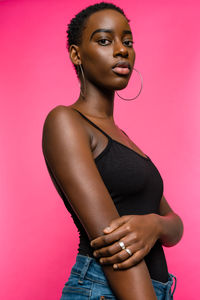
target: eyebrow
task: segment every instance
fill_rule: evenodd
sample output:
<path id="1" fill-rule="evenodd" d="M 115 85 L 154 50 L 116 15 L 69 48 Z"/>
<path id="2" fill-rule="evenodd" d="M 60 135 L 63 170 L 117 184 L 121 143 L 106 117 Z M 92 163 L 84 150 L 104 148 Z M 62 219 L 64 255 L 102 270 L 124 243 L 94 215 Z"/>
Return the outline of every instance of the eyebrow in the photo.
<path id="1" fill-rule="evenodd" d="M 113 33 L 113 30 L 109 29 L 98 29 L 96 30 L 91 34 L 90 41 L 94 35 L 99 32 L 102 32 Z M 132 32 L 129 30 L 125 30 L 124 29 L 123 34 L 128 34 L 132 35 Z"/>

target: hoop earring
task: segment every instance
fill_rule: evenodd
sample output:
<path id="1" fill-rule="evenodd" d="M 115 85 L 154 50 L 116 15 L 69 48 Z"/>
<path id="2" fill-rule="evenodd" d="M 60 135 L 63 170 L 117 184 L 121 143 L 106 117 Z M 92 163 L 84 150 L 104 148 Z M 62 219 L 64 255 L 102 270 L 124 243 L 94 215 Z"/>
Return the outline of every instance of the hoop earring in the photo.
<path id="1" fill-rule="evenodd" d="M 139 73 L 141 80 L 141 87 L 139 92 L 137 96 L 133 98 L 123 98 L 123 97 L 119 95 L 117 91 L 116 92 L 118 96 L 119 97 L 124 100 L 129 101 L 133 100 L 138 97 L 142 90 L 143 86 L 143 80 L 142 76 L 140 72 L 134 68 L 132 69 L 136 71 Z"/>
<path id="2" fill-rule="evenodd" d="M 78 65 L 81 71 L 81 73 L 83 80 L 84 91 L 83 93 L 81 88 L 80 86 L 80 91 L 83 98 L 85 98 L 86 90 L 85 78 L 82 66 L 80 63 L 79 65 Z"/>

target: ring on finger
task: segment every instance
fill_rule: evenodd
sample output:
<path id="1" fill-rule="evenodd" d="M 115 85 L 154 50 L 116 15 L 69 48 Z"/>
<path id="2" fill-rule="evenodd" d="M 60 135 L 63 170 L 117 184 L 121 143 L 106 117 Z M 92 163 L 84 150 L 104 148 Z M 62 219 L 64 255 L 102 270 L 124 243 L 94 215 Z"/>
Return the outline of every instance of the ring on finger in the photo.
<path id="1" fill-rule="evenodd" d="M 123 249 L 131 256 L 133 255 L 132 251 L 128 248 Z"/>
<path id="2" fill-rule="evenodd" d="M 122 250 L 126 249 L 124 242 L 120 241 L 119 244 Z"/>

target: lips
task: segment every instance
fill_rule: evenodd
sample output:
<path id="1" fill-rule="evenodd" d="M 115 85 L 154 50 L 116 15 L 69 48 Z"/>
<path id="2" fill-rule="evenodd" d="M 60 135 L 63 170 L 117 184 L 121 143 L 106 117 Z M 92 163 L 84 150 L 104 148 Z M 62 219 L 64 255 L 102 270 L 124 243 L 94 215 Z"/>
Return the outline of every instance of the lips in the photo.
<path id="1" fill-rule="evenodd" d="M 122 75 L 126 75 L 130 73 L 130 71 L 131 67 L 129 63 L 127 62 L 119 61 L 121 62 L 116 63 L 112 68 L 113 71 L 118 74 Z"/>

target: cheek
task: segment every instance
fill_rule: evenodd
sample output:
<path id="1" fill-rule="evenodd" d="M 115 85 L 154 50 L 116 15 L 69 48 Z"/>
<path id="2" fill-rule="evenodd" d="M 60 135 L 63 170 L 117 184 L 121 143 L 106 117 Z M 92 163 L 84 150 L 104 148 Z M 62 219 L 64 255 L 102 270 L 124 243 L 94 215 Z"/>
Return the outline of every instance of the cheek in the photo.
<path id="1" fill-rule="evenodd" d="M 101 76 L 105 76 L 111 72 L 113 70 L 111 70 L 114 59 L 113 58 L 113 52 L 111 47 L 103 47 L 102 45 L 101 49 L 99 46 L 98 49 L 95 49 L 95 48 L 87 52 L 85 56 L 84 54 L 84 60 L 86 68 L 88 73 L 97 73 Z"/>
<path id="2" fill-rule="evenodd" d="M 136 55 L 134 48 L 133 50 L 129 52 L 129 55 L 130 61 L 132 65 L 133 66 L 134 66 Z"/>

